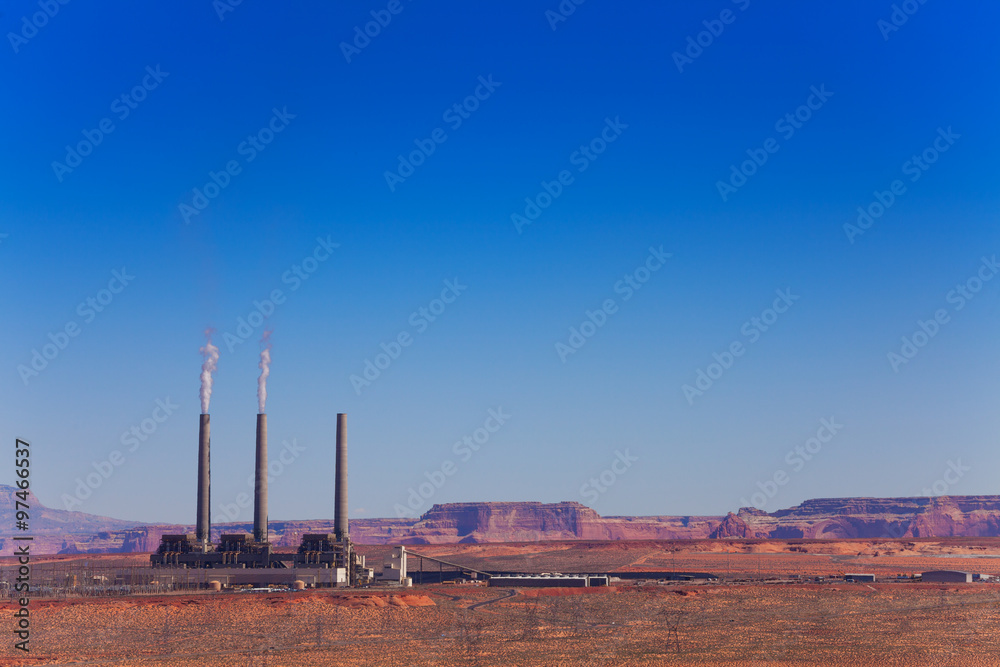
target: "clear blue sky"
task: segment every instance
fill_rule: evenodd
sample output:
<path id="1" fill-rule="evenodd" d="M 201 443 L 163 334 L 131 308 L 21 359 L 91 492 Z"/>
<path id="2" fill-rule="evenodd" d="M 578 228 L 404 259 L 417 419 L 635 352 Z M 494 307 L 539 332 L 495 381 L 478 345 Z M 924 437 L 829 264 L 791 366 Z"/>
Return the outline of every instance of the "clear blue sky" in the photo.
<path id="1" fill-rule="evenodd" d="M 14 0 L 0 4 L 4 90 L 0 214 L 3 327 L 0 435 L 32 440 L 32 486 L 43 502 L 126 519 L 193 522 L 202 331 L 212 326 L 221 351 L 212 400 L 213 516 L 245 490 L 252 470 L 259 336 L 274 329 L 268 405 L 272 460 L 294 439 L 299 449 L 271 484 L 271 519 L 331 517 L 335 413 L 349 413 L 351 516 L 392 516 L 429 477 L 443 483 L 411 515 L 438 501 L 585 501 L 603 514 L 720 514 L 751 502 L 771 511 L 814 497 L 998 493 L 998 280 L 975 283 L 983 261 L 998 254 L 998 7 L 930 0 L 903 21 L 888 1 L 780 5 L 760 1 L 620 4 L 590 0 L 557 21 L 558 1 L 272 3 L 189 0 L 160 7 L 124 2 L 64 4 L 49 18 L 42 3 Z M 284 301 L 233 350 L 223 338 L 277 289 Z M 806 444 L 828 419 L 843 426 L 815 453 Z M 902 348 L 938 310 L 942 321 L 918 349 Z M 121 434 L 165 417 L 133 452 Z M 853 232 L 859 206 L 879 213 L 875 191 L 891 205 Z M 376 356 L 402 333 L 409 342 L 393 360 Z M 361 384 L 367 361 L 389 365 L 368 385 Z M 113 469 L 84 499 L 87 474 Z M 601 327 L 580 326 L 611 299 Z M 971 300 L 950 292 L 971 279 Z M 51 335 L 48 365 L 33 375 Z M 10 456 L 0 478 L 14 481 Z M 169 397 L 172 415 L 155 411 Z"/>

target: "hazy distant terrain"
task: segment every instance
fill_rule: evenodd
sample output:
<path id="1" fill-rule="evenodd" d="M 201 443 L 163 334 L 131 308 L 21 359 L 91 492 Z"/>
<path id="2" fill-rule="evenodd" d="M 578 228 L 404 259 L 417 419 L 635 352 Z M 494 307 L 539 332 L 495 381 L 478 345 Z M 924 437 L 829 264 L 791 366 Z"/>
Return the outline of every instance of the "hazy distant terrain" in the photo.
<path id="1" fill-rule="evenodd" d="M 599 516 L 594 510 L 575 502 L 458 503 L 435 505 L 418 519 L 355 519 L 350 524 L 352 538 L 360 544 L 440 544 L 566 540 L 664 540 L 722 538 L 820 539 L 940 537 L 1000 537 L 1000 496 L 945 496 L 904 498 L 851 498 L 810 500 L 791 508 L 768 513 L 748 507 L 726 516 Z M 154 551 L 164 533 L 194 532 L 193 525 L 147 524 L 47 508 L 31 495 L 31 533 L 35 538 L 34 553 L 121 553 Z M 303 534 L 333 531 L 333 519 L 270 522 L 271 539 L 279 548 L 296 548 Z M 14 517 L 14 487 L 0 485 L 0 554 L 12 554 L 11 540 Z M 213 524 L 213 541 L 222 533 L 251 531 L 250 523 Z"/>

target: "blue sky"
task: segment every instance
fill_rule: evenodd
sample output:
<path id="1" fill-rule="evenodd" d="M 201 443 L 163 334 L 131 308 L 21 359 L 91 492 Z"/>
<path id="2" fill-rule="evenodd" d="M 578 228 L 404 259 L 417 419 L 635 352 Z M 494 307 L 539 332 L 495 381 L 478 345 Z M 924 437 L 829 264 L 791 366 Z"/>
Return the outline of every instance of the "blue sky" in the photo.
<path id="1" fill-rule="evenodd" d="M 136 520 L 194 522 L 200 347 L 210 326 L 221 349 L 212 402 L 213 516 L 252 516 L 235 505 L 252 471 L 259 337 L 273 328 L 268 411 L 272 460 L 287 452 L 271 486 L 271 519 L 331 517 L 335 413 L 349 414 L 352 517 L 417 515 L 437 501 L 584 501 L 602 514 L 720 514 L 750 502 L 770 511 L 814 497 L 997 493 L 997 293 L 991 259 L 999 253 L 996 8 L 973 2 L 909 4 L 850 2 L 787 7 L 750 0 L 686 4 L 582 2 L 526 1 L 497 4 L 416 1 L 229 5 L 191 0 L 160 8 L 121 2 L 52 4 L 11 0 L 0 5 L 6 63 L 0 237 L 5 332 L 0 361 L 0 434 L 33 442 L 32 488 L 48 505 Z M 281 302 L 243 343 L 226 337 L 277 289 Z M 145 422 L 147 432 L 132 452 L 121 435 Z M 393 359 L 376 356 L 401 336 L 411 342 Z M 856 229 L 859 206 L 877 215 Z"/>

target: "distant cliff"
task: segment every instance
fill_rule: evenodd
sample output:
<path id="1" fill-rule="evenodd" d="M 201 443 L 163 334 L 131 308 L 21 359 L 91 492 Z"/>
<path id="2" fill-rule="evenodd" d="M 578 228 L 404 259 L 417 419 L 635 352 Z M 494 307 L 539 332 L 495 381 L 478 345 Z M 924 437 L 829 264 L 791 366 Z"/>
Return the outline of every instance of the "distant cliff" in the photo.
<path id="1" fill-rule="evenodd" d="M 853 498 L 808 500 L 797 506 L 768 514 L 752 509 L 741 509 L 739 515 L 753 530 L 774 538 L 836 538 L 905 537 L 1000 536 L 1000 496 L 986 496 L 952 496 L 901 498 Z"/>
<path id="2" fill-rule="evenodd" d="M 769 513 L 751 507 L 724 516 L 599 516 L 594 510 L 576 502 L 544 503 L 532 502 L 477 502 L 434 505 L 418 519 L 353 519 L 350 524 L 351 538 L 363 544 L 429 544 L 571 540 L 725 539 L 758 538 L 846 538 L 977 537 L 1000 536 L 1000 496 L 945 496 L 906 498 L 852 498 L 808 500 L 797 506 Z M 31 532 L 35 538 L 32 553 L 102 553 L 155 551 L 162 534 L 193 532 L 193 526 L 155 524 L 147 525 L 81 513 L 45 508 L 31 495 Z M 333 520 L 273 521 L 269 524 L 272 543 L 285 550 L 296 547 L 304 533 L 333 531 Z M 14 487 L 0 486 L 0 554 L 11 555 L 15 508 Z M 250 532 L 250 523 L 213 524 L 213 542 L 224 532 Z"/>

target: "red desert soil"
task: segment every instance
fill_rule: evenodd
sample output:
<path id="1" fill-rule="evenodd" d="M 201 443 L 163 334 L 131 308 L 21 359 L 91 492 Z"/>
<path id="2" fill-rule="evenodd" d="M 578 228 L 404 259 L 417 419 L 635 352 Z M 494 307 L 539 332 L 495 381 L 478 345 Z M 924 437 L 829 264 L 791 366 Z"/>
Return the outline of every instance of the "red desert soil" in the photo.
<path id="1" fill-rule="evenodd" d="M 407 593 L 380 591 L 321 593 L 212 593 L 141 598 L 81 599 L 34 604 L 31 657 L 16 656 L 9 641 L 0 650 L 2 664 L 23 665 L 51 664 L 183 666 L 208 665 L 394 665 L 398 664 L 567 665 L 1000 665 L 1000 639 L 995 631 L 1000 620 L 997 585 L 929 585 L 909 584 L 794 585 L 624 586 L 598 594 L 527 588 L 510 597 L 507 589 L 467 586 L 425 586 Z M 0 612 L 8 620 L 13 607 L 8 604 Z"/>
<path id="2" fill-rule="evenodd" d="M 238 666 L 387 665 L 769 665 L 945 665 L 972 666 L 1000 665 L 1000 584 L 848 583 L 781 583 L 754 579 L 759 569 L 763 576 L 816 573 L 827 577 L 843 570 L 888 573 L 955 568 L 984 572 L 999 572 L 1000 539 L 955 540 L 759 541 L 746 540 L 421 546 L 417 552 L 475 565 L 540 565 L 535 571 L 600 571 L 608 569 L 696 569 L 724 575 L 720 583 L 634 584 L 623 581 L 604 589 L 515 589 L 462 585 L 429 585 L 410 588 L 257 593 L 182 593 L 127 597 L 32 599 L 31 654 L 14 651 L 10 624 L 0 651 L 0 665 Z M 144 566 L 142 556 L 85 557 L 89 565 Z M 8 601 L 0 607 L 0 617 L 11 623 L 14 606 Z"/>

